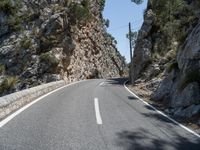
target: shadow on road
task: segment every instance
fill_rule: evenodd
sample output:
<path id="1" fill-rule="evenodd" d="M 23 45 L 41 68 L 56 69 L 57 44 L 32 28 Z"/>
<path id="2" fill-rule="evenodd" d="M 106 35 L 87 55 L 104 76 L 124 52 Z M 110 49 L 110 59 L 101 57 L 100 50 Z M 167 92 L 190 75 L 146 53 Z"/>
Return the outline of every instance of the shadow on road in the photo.
<path id="1" fill-rule="evenodd" d="M 113 79 L 109 79 L 105 82 L 108 84 L 115 85 L 123 86 L 124 82 L 128 80 L 127 78 L 114 78 Z"/>
<path id="2" fill-rule="evenodd" d="M 135 131 L 123 131 L 119 133 L 117 133 L 117 143 L 116 141 L 117 146 L 122 147 L 123 147 L 124 150 L 170 150 L 199 150 L 200 148 L 200 143 L 197 142 L 199 141 L 195 141 L 189 140 L 185 138 L 175 134 L 174 136 L 176 136 L 175 140 L 168 138 L 167 140 L 152 134 L 146 130 L 142 128 L 138 128 L 140 129 L 135 129 Z"/>
<path id="3" fill-rule="evenodd" d="M 151 113 L 140 113 L 147 118 L 151 118 L 153 120 L 159 121 L 163 123 L 169 123 L 174 125 L 178 125 L 167 118 L 160 114 L 155 112 L 155 111 Z"/>
<path id="4" fill-rule="evenodd" d="M 147 105 L 143 105 L 146 109 L 146 111 L 135 110 L 143 116 L 158 128 L 159 129 L 155 131 L 147 130 L 144 128 L 137 128 L 133 130 L 126 130 L 116 133 L 116 142 L 117 146 L 122 147 L 122 149 L 127 150 L 200 150 L 200 139 L 196 138 L 195 136 L 191 135 L 187 138 L 187 134 L 180 134 L 181 131 L 176 132 L 176 128 L 172 128 L 173 126 L 177 126 L 177 124 L 176 124 L 167 118 L 162 115 L 158 113 L 151 107 Z M 122 86 L 127 79 L 117 78 L 115 79 L 111 79 L 107 81 L 108 84 Z M 138 99 L 131 95 L 127 95 L 127 96 L 130 101 L 125 100 L 128 105 L 134 105 L 134 104 Z M 124 97 L 120 98 L 124 101 Z M 162 129 L 166 129 L 163 132 Z"/>
<path id="5" fill-rule="evenodd" d="M 133 96 L 128 96 L 128 99 L 131 100 L 137 100 L 139 99 Z"/>

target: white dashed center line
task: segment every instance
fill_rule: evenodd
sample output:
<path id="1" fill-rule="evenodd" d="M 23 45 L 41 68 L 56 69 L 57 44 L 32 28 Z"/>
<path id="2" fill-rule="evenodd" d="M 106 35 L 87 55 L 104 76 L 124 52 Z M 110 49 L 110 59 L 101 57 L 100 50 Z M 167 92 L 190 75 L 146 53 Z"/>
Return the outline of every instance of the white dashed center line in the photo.
<path id="1" fill-rule="evenodd" d="M 105 85 L 104 84 L 104 82 L 102 82 L 98 85 L 101 86 Z"/>
<path id="2" fill-rule="evenodd" d="M 102 125 L 102 121 L 100 113 L 99 105 L 99 101 L 98 98 L 95 98 L 94 100 L 94 104 L 96 116 L 96 121 L 98 125 Z"/>

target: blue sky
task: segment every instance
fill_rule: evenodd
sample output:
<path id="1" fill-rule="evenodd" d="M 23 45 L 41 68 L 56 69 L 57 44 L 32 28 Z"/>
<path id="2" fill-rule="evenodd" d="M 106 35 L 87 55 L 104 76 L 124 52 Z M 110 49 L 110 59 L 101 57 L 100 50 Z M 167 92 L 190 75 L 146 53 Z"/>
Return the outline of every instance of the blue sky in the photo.
<path id="1" fill-rule="evenodd" d="M 135 30 L 139 30 L 143 22 L 143 13 L 146 8 L 147 2 L 147 0 L 144 0 L 144 3 L 140 5 L 137 5 L 129 0 L 106 0 L 106 4 L 104 10 L 103 15 L 105 19 L 109 19 L 110 21 L 110 27 L 107 29 L 109 33 L 110 33 L 114 36 L 117 41 L 118 42 L 117 47 L 121 54 L 126 57 L 127 62 L 131 61 L 130 60 L 129 51 L 129 43 L 127 38 L 126 37 L 126 33 L 128 33 L 128 23 L 131 22 L 132 24 L 132 29 Z"/>

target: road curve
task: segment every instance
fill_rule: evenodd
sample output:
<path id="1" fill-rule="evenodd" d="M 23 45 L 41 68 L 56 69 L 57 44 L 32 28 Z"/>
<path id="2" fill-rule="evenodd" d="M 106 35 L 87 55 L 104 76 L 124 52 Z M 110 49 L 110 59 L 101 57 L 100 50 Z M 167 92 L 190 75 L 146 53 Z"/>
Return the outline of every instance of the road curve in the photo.
<path id="1" fill-rule="evenodd" d="M 199 150 L 200 148 L 200 138 L 199 138 L 180 127 L 156 112 L 136 98 L 131 95 L 123 86 L 125 79 L 112 79 L 106 80 L 100 79 L 98 80 L 90 80 L 72 85 L 62 89 L 44 98 L 40 101 L 36 103 L 11 120 L 0 129 L 0 150 L 144 150 Z"/>

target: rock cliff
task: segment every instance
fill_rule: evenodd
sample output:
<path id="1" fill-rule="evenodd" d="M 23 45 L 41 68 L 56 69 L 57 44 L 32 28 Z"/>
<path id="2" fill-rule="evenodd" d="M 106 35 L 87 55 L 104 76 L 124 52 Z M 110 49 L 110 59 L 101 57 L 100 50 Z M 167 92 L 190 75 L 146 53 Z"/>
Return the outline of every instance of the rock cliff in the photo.
<path id="1" fill-rule="evenodd" d="M 2 0 L 0 3 L 0 95 L 4 95 L 16 91 L 52 81 L 63 79 L 70 81 L 93 78 L 102 78 L 122 76 L 124 73 L 123 71 L 126 66 L 125 61 L 116 48 L 112 37 L 106 32 L 106 28 L 102 16 L 102 12 L 105 1 L 103 0 L 21 0 Z"/>
<path id="2" fill-rule="evenodd" d="M 152 90 L 151 99 L 155 102 L 162 103 L 166 113 L 178 118 L 198 118 L 200 123 L 199 114 L 200 116 L 200 17 L 200 4 L 198 0 L 184 0 L 162 1 L 149 0 L 147 9 L 145 12 L 144 22 L 139 34 L 134 53 L 133 62 L 131 65 L 132 83 L 139 83 L 145 82 L 147 87 Z"/>

